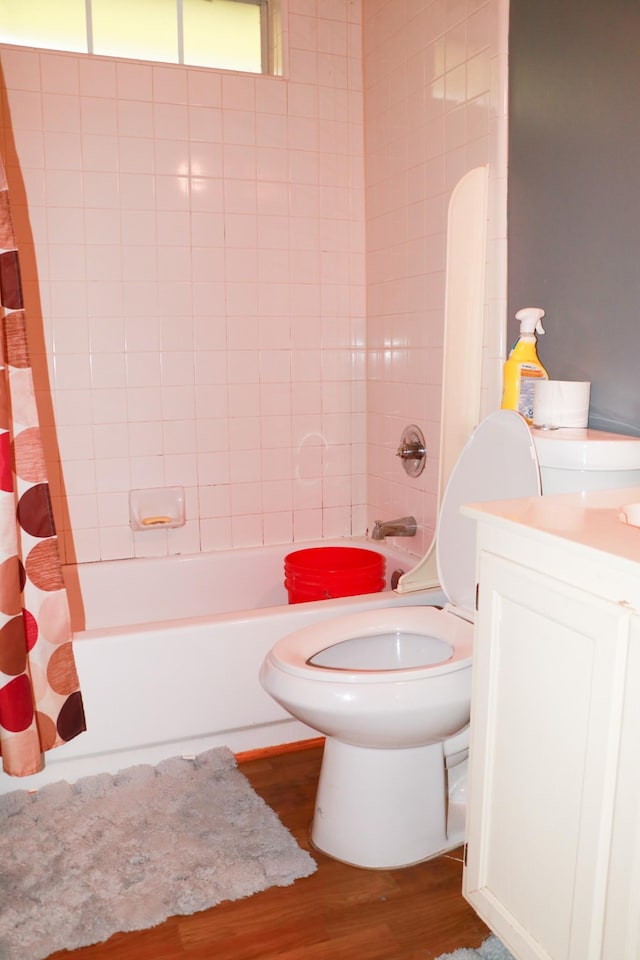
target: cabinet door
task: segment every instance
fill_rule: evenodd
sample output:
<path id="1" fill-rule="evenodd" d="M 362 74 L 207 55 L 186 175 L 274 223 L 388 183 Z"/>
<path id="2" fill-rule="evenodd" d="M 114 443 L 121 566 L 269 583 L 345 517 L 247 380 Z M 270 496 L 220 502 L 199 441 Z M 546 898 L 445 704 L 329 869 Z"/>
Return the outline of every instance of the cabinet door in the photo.
<path id="1" fill-rule="evenodd" d="M 611 834 L 630 613 L 624 606 L 597 598 L 523 566 L 483 551 L 480 558 L 480 596 L 475 641 L 472 704 L 467 862 L 463 892 L 474 908 L 520 960 L 601 960 L 610 838 Z"/>
<path id="2" fill-rule="evenodd" d="M 627 666 L 615 806 L 608 881 L 603 952 L 603 960 L 619 960 L 640 957 L 640 617 L 633 615 L 631 622 L 630 640 Z"/>

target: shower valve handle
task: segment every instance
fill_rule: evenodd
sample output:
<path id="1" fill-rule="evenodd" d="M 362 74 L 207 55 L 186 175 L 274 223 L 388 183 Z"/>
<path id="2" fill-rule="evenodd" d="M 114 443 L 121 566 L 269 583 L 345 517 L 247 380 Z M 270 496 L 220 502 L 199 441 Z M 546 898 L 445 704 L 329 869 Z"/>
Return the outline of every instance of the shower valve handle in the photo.
<path id="1" fill-rule="evenodd" d="M 425 447 L 417 440 L 403 444 L 403 445 L 398 448 L 396 455 L 404 460 L 422 459 L 426 454 Z"/>

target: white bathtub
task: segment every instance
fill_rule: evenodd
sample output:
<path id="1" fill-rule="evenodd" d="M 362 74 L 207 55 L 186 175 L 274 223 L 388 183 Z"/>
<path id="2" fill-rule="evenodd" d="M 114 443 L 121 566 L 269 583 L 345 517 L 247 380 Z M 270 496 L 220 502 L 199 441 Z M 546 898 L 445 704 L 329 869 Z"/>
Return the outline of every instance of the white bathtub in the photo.
<path id="1" fill-rule="evenodd" d="M 304 625 L 336 614 L 395 604 L 444 603 L 439 590 L 401 596 L 390 591 L 366 596 L 288 605 L 283 580 L 283 557 L 291 550 L 317 545 L 308 543 L 161 558 L 100 562 L 65 568 L 74 632 L 74 648 L 84 702 L 88 729 L 76 739 L 46 754 L 46 770 L 29 778 L 0 777 L 0 793 L 103 772 L 114 772 L 133 763 L 155 763 L 173 755 L 190 755 L 224 744 L 236 753 L 317 737 L 317 733 L 289 716 L 262 689 L 257 676 L 263 658 L 278 638 Z M 412 559 L 381 544 L 354 540 L 323 542 L 327 545 L 365 546 L 387 556 L 387 585 L 394 569 L 409 569 Z"/>

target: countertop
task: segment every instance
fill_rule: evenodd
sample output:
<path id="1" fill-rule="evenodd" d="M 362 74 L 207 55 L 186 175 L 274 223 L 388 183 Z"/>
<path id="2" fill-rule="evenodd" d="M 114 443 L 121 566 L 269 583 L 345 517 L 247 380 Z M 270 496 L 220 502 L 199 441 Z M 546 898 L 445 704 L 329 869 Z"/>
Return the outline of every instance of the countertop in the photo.
<path id="1" fill-rule="evenodd" d="M 634 517 L 640 524 L 640 487 L 549 495 L 519 499 L 466 504 L 462 508 L 462 514 L 480 521 L 492 520 L 499 526 L 517 525 L 526 529 L 522 532 L 537 539 L 542 536 L 553 536 L 619 559 L 636 564 L 640 563 L 640 527 L 622 521 L 619 516 L 625 506 L 636 504 L 639 517 Z"/>

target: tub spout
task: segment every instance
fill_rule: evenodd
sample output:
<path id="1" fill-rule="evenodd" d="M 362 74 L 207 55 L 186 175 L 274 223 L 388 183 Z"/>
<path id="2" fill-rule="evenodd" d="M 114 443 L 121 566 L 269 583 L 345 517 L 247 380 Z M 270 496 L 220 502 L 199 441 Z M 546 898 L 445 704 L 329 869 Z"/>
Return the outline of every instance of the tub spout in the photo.
<path id="1" fill-rule="evenodd" d="M 412 515 L 398 519 L 384 522 L 376 520 L 371 535 L 372 540 L 382 540 L 386 537 L 408 537 L 415 536 L 417 531 L 417 524 L 416 520 Z"/>

